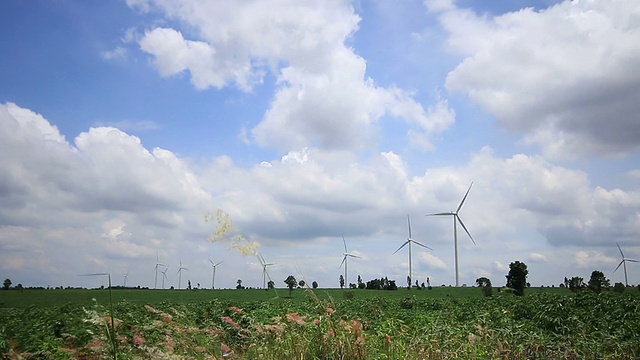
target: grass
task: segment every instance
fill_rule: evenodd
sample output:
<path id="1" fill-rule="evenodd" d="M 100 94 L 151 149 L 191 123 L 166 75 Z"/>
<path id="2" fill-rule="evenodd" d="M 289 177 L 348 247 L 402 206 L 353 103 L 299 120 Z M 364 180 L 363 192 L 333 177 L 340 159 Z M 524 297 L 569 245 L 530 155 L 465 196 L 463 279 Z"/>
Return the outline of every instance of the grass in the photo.
<path id="1" fill-rule="evenodd" d="M 437 288 L 430 290 L 379 291 L 326 289 L 313 291 L 295 290 L 291 299 L 286 290 L 277 290 L 282 297 L 276 299 L 274 291 L 254 290 L 117 290 L 113 291 L 118 359 L 166 358 L 171 359 L 399 359 L 515 359 L 538 358 L 591 359 L 640 359 L 640 290 L 629 289 L 622 294 L 608 291 L 598 295 L 588 291 L 575 294 L 567 290 L 554 288 L 528 289 L 524 298 L 495 292 L 493 297 L 484 298 L 479 288 Z M 6 304 L 0 311 L 0 357 L 34 359 L 101 359 L 110 357 L 108 324 L 111 320 L 107 290 L 27 290 L 21 291 L 0 291 L 0 301 Z M 354 294 L 352 299 L 345 298 L 344 294 Z"/>
<path id="2" fill-rule="evenodd" d="M 215 299 L 232 303 L 251 301 L 279 301 L 288 296 L 288 289 L 277 289 L 277 293 L 281 298 L 276 300 L 276 292 L 256 289 L 230 290 L 162 290 L 136 289 L 124 289 L 114 288 L 112 292 L 113 301 L 117 303 L 125 301 L 132 304 L 157 304 L 162 302 L 185 303 L 208 301 Z M 73 305 L 90 306 L 96 301 L 102 304 L 109 304 L 109 298 L 108 289 L 60 289 L 52 290 L 28 289 L 21 291 L 16 290 L 6 291 L 0 291 L 0 308 L 49 307 L 63 306 L 69 304 Z M 353 293 L 353 299 L 369 299 L 378 298 L 401 299 L 408 296 L 414 296 L 419 299 L 426 298 L 482 298 L 481 289 L 470 287 L 459 288 L 449 287 L 435 287 L 431 290 L 401 289 L 393 291 L 372 290 L 322 289 L 316 289 L 315 294 L 323 300 L 344 298 L 345 294 Z M 560 288 L 527 289 L 527 293 L 533 293 L 542 292 L 556 294 L 570 294 L 570 291 Z M 304 301 L 303 289 L 295 289 L 292 294 L 292 301 Z"/>

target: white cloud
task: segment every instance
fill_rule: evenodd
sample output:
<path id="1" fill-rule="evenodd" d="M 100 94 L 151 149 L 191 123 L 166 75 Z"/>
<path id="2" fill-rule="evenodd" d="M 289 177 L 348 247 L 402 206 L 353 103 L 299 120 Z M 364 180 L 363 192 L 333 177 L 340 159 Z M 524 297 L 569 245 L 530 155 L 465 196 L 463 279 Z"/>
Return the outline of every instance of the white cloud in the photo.
<path id="1" fill-rule="evenodd" d="M 573 158 L 586 154 L 621 154 L 638 151 L 640 147 L 640 124 L 636 119 L 640 106 L 637 100 L 640 90 L 636 84 L 640 81 L 640 75 L 634 70 L 640 59 L 640 42 L 636 41 L 640 33 L 640 4 L 634 0 L 618 1 L 566 1 L 539 11 L 529 8 L 495 17 L 478 15 L 469 10 L 446 6 L 431 7 L 433 11 L 439 12 L 441 22 L 449 33 L 448 46 L 464 57 L 461 63 L 448 74 L 446 85 L 449 90 L 463 92 L 497 118 L 499 124 L 507 130 L 524 134 L 524 143 L 539 145 L 547 156 L 555 158 Z"/>
<path id="2" fill-rule="evenodd" d="M 545 263 L 547 262 L 547 258 L 545 255 L 538 253 L 533 252 L 535 253 L 529 253 L 529 261 L 536 263 Z"/>
<path id="3" fill-rule="evenodd" d="M 249 93 L 257 84 L 261 84 L 268 70 L 276 76 L 279 87 L 275 92 L 269 108 L 260 122 L 250 132 L 258 145 L 287 150 L 310 146 L 336 150 L 369 148 L 378 138 L 378 122 L 384 116 L 396 117 L 418 126 L 419 130 L 409 133 L 412 145 L 432 150 L 432 136 L 449 127 L 454 122 L 454 113 L 443 99 L 426 113 L 420 103 L 414 99 L 414 94 L 395 87 L 386 88 L 378 86 L 366 74 L 366 61 L 347 46 L 346 41 L 357 30 L 360 19 L 347 2 L 331 1 L 316 3 L 285 2 L 273 4 L 260 2 L 224 4 L 185 0 L 177 2 L 130 2 L 131 6 L 145 8 L 155 6 L 168 17 L 179 19 L 197 40 L 188 40 L 183 33 L 172 28 L 157 28 L 147 31 L 139 43 L 142 49 L 153 56 L 153 63 L 162 76 L 175 76 L 188 70 L 192 84 L 198 89 L 219 88 L 233 85 Z"/>

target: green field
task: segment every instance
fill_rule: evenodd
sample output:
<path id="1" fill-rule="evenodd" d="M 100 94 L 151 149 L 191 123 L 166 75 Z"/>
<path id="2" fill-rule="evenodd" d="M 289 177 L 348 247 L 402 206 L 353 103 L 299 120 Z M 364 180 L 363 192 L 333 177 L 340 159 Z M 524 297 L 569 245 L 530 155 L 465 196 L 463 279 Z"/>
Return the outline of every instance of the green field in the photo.
<path id="1" fill-rule="evenodd" d="M 19 290 L 0 291 L 0 352 L 7 358 L 60 359 L 97 359 L 108 358 L 131 359 L 212 359 L 217 358 L 256 359 L 451 359 L 456 358 L 489 359 L 497 358 L 512 359 L 532 358 L 555 359 L 636 359 L 640 357 L 640 290 L 631 287 L 621 294 L 609 290 L 597 295 L 587 290 L 575 293 L 559 288 L 527 289 L 525 297 L 517 297 L 504 292 L 485 298 L 478 288 L 435 287 L 431 290 L 400 289 L 393 291 L 322 289 L 314 291 L 295 289 L 290 299 L 288 290 L 112 290 L 113 310 L 109 301 L 109 290 Z M 111 331 L 111 313 L 115 322 Z"/>

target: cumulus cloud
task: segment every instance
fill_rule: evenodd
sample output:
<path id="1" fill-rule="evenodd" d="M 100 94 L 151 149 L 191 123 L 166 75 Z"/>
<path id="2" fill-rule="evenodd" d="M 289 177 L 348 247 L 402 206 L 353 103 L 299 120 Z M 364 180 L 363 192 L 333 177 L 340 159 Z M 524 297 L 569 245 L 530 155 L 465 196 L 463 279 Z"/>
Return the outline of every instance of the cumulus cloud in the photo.
<path id="1" fill-rule="evenodd" d="M 438 14 L 442 24 L 449 33 L 448 48 L 464 57 L 459 65 L 448 74 L 446 82 L 447 89 L 464 93 L 496 118 L 500 126 L 512 132 L 523 134 L 523 143 L 541 146 L 546 156 L 557 158 L 574 158 L 581 155 L 604 154 L 625 154 L 638 151 L 640 147 L 640 124 L 637 120 L 640 106 L 637 100 L 640 96 L 640 74 L 634 70 L 640 59 L 640 43 L 636 40 L 640 33 L 640 4 L 633 0 L 619 1 L 565 1 L 543 10 L 525 9 L 497 16 L 479 15 L 470 10 L 456 7 L 452 2 L 427 3 L 428 8 Z"/>
<path id="2" fill-rule="evenodd" d="M 263 118 L 250 132 L 256 144 L 288 151 L 307 146 L 337 150 L 369 148 L 377 140 L 379 120 L 384 116 L 395 117 L 417 126 L 409 135 L 411 145 L 429 150 L 433 149 L 433 135 L 443 131 L 453 123 L 455 114 L 443 99 L 426 112 L 411 92 L 395 87 L 380 87 L 366 75 L 366 60 L 356 54 L 346 41 L 358 30 L 359 17 L 347 2 L 331 1 L 315 3 L 284 2 L 275 4 L 259 2 L 221 4 L 216 2 L 183 0 L 178 2 L 152 1 L 130 1 L 129 5 L 147 11 L 151 8 L 159 9 L 166 17 L 178 19 L 190 32 L 187 36 L 175 28 L 158 27 L 148 30 L 139 41 L 141 49 L 153 56 L 153 64 L 162 76 L 172 76 L 188 72 L 193 85 L 199 89 L 235 86 L 248 93 L 264 81 L 266 73 L 271 71 L 279 85 Z"/>
<path id="3" fill-rule="evenodd" d="M 0 132 L 0 218 L 0 264 L 13 257 L 15 267 L 47 269 L 43 281 L 53 281 L 63 274 L 97 271 L 92 266 L 108 267 L 131 259 L 145 260 L 151 272 L 157 251 L 160 258 L 177 262 L 175 254 L 206 251 L 205 240 L 211 231 L 203 218 L 204 210 L 224 209 L 247 237 L 266 246 L 301 252 L 312 247 L 313 254 L 331 241 L 336 241 L 335 253 L 324 254 L 322 259 L 332 259 L 341 251 L 340 236 L 350 238 L 350 246 L 375 261 L 383 256 L 369 249 L 387 247 L 389 255 L 400 245 L 391 239 L 406 239 L 406 214 L 411 214 L 414 238 L 434 248 L 434 252 L 420 253 L 420 264 L 428 268 L 433 280 L 452 276 L 446 269 L 451 247 L 451 222 L 418 216 L 426 213 L 454 210 L 473 179 L 477 179 L 460 213 L 478 245 L 459 237 L 462 277 L 476 279 L 475 271 L 493 263 L 495 270 L 504 272 L 509 254 L 525 247 L 532 261 L 544 261 L 540 247 L 594 244 L 609 247 L 613 238 L 622 241 L 637 238 L 640 193 L 592 186 L 584 173 L 550 164 L 541 157 L 520 155 L 500 159 L 486 147 L 464 166 L 428 168 L 422 175 L 412 175 L 401 155 L 388 151 L 363 159 L 350 152 L 330 151 L 310 147 L 290 152 L 278 159 L 267 159 L 252 166 L 240 167 L 228 156 L 220 156 L 207 163 L 195 164 L 164 149 L 147 149 L 138 138 L 113 127 L 98 127 L 79 134 L 71 144 L 44 117 L 13 104 L 0 105 L 0 126 L 11 131 Z M 92 254 L 81 261 L 62 256 L 72 248 L 79 254 Z M 382 269 L 363 263 L 361 268 L 382 276 Z M 207 261 L 188 265 L 206 270 Z M 519 234 L 537 233 L 533 238 L 518 239 Z M 247 270 L 238 265 L 233 270 L 240 274 Z"/>

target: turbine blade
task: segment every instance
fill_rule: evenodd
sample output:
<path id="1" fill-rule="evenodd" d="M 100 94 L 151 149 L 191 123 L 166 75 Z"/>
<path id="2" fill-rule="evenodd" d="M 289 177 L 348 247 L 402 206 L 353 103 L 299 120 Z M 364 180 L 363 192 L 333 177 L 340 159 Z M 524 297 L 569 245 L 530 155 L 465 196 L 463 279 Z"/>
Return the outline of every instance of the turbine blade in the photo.
<path id="1" fill-rule="evenodd" d="M 223 261 L 221 261 L 216 264 L 214 266 L 220 265 Z"/>
<path id="2" fill-rule="evenodd" d="M 408 240 L 402 244 L 392 255 L 397 253 L 399 251 L 405 246 L 409 243 L 409 240 Z"/>
<path id="3" fill-rule="evenodd" d="M 624 255 L 618 243 L 616 241 L 616 244 L 618 248 L 622 258 L 624 259 L 625 256 Z"/>
<path id="4" fill-rule="evenodd" d="M 454 215 L 454 213 L 450 212 L 445 212 L 441 213 L 435 213 L 427 214 L 424 216 L 439 216 Z"/>
<path id="5" fill-rule="evenodd" d="M 473 243 L 476 244 L 475 241 L 466 227 L 459 216 L 457 214 L 455 215 L 459 222 L 462 226 L 465 231 L 468 235 Z"/>
<path id="6" fill-rule="evenodd" d="M 346 254 L 348 252 L 345 238 L 344 237 L 343 235 L 342 237 L 345 251 Z"/>
<path id="7" fill-rule="evenodd" d="M 408 226 L 408 228 L 409 238 L 413 237 L 412 236 L 411 231 L 411 227 L 409 214 L 407 214 Z"/>
<path id="8" fill-rule="evenodd" d="M 639 260 L 629 259 L 625 259 L 625 261 L 634 262 L 634 263 L 638 263 L 640 262 Z"/>
<path id="9" fill-rule="evenodd" d="M 345 254 L 341 263 L 339 267 L 340 269 L 342 266 L 345 262 L 347 258 L 347 255 Z"/>
<path id="10" fill-rule="evenodd" d="M 459 212 L 459 211 L 463 205 L 466 199 L 473 184 L 473 182 L 472 182 L 469 187 L 463 198 L 458 207 L 456 211 L 456 213 Z"/>
<path id="11" fill-rule="evenodd" d="M 431 250 L 433 251 L 433 249 L 428 246 L 425 245 L 416 241 L 411 241 L 415 244 Z"/>
<path id="12" fill-rule="evenodd" d="M 623 266 L 623 264 L 625 260 L 623 259 L 618 265 L 613 272 L 614 273 L 619 269 L 622 264 Z"/>
<path id="13" fill-rule="evenodd" d="M 356 255 L 350 254 L 347 255 L 350 257 L 352 257 L 361 259 L 361 257 Z"/>
<path id="14" fill-rule="evenodd" d="M 208 259 L 209 261 L 213 266 L 214 262 L 209 258 Z"/>

